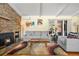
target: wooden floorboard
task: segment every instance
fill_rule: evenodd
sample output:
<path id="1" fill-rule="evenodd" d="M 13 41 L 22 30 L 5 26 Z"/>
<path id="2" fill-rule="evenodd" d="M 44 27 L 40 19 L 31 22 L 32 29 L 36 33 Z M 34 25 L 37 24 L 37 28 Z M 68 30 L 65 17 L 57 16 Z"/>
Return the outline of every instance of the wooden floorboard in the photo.
<path id="1" fill-rule="evenodd" d="M 67 52 L 68 56 L 79 56 L 79 52 Z"/>

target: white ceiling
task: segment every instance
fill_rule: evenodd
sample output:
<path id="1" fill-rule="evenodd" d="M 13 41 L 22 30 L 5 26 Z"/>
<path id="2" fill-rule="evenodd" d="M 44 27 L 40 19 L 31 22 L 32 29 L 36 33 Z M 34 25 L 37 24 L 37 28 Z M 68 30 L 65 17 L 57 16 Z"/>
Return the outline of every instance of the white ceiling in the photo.
<path id="1" fill-rule="evenodd" d="M 79 16 L 79 3 L 9 3 L 10 6 L 15 10 L 22 16 L 41 16 L 39 15 L 44 16 Z"/>

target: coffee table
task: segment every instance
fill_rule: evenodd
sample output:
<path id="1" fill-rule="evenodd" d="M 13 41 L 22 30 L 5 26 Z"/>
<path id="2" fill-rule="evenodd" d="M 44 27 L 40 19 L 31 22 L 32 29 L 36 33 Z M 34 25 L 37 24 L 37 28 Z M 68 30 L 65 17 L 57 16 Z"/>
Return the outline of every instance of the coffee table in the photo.
<path id="1" fill-rule="evenodd" d="M 30 47 L 32 47 L 33 43 L 44 43 L 47 48 L 47 43 L 50 41 L 48 39 L 38 38 L 33 38 L 27 42 L 31 43 L 30 44 Z"/>

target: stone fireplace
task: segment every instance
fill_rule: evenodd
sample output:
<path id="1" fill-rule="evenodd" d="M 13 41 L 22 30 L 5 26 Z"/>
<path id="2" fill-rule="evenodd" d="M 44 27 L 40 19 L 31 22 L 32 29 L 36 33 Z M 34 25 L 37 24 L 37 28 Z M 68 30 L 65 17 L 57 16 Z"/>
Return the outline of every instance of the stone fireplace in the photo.
<path id="1" fill-rule="evenodd" d="M 11 45 L 13 43 L 16 41 L 16 38 L 19 38 L 21 34 L 20 32 L 21 31 L 21 25 L 20 25 L 21 23 L 20 22 L 21 22 L 21 16 L 8 3 L 2 3 L 0 4 L 0 46 L 2 46 L 5 45 L 7 42 L 10 42 Z M 18 33 L 16 33 L 18 31 Z M 19 33 L 19 34 L 18 33 Z"/>

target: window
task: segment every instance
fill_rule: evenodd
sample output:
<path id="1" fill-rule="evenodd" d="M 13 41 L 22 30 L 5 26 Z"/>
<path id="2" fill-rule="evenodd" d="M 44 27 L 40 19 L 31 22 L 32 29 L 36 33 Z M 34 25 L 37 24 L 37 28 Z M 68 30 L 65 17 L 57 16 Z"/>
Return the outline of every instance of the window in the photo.
<path id="1" fill-rule="evenodd" d="M 58 27 L 58 35 L 62 36 L 60 35 L 67 36 L 67 20 L 58 20 L 56 21 L 60 21 L 59 25 L 60 24 Z M 57 22 L 57 24 L 58 24 L 58 23 Z"/>
<path id="2" fill-rule="evenodd" d="M 57 29 L 56 32 L 57 32 L 59 36 L 67 36 L 67 20 L 55 20 L 51 19 L 53 20 L 48 22 L 51 22 L 49 23 L 50 29 L 53 24 L 55 27 L 54 31 L 56 29 Z"/>

